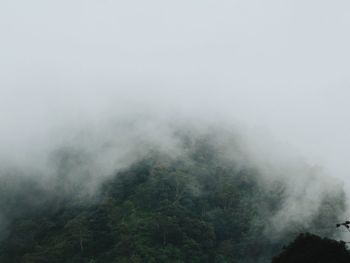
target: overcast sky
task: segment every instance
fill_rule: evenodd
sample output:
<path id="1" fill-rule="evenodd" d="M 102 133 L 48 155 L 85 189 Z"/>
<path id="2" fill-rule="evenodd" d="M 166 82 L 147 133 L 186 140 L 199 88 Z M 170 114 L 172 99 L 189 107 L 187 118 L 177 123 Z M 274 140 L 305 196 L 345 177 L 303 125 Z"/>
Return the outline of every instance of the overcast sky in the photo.
<path id="1" fill-rule="evenodd" d="M 212 117 L 219 114 L 231 121 L 236 120 L 254 128 L 266 131 L 277 140 L 290 146 L 311 163 L 322 165 L 334 175 L 350 181 L 350 156 L 349 152 L 350 136 L 350 1 L 296 0 L 184 1 L 148 1 L 88 0 L 32 1 L 0 0 L 0 154 L 4 155 L 30 147 L 34 142 L 40 144 L 40 140 L 54 127 L 91 118 L 96 119 L 122 112 L 147 110 Z"/>

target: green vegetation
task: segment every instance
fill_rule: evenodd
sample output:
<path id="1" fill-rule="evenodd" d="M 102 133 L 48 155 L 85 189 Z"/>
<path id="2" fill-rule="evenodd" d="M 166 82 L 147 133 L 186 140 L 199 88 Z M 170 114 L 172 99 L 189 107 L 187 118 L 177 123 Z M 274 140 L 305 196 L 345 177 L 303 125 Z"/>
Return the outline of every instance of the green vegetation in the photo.
<path id="1" fill-rule="evenodd" d="M 186 262 L 190 263 L 209 262 L 242 262 L 247 263 L 269 262 L 273 255 L 279 253 L 282 244 L 292 239 L 296 233 L 291 231 L 273 238 L 266 233 L 266 228 L 270 223 L 269 218 L 282 206 L 285 193 L 282 181 L 271 182 L 268 187 L 260 185 L 257 171 L 246 167 L 239 167 L 220 160 L 214 146 L 204 140 L 191 143 L 184 156 L 172 158 L 157 153 L 153 153 L 103 183 L 94 197 L 86 201 L 79 192 L 79 185 L 70 185 L 69 191 L 59 178 L 50 189 L 28 178 L 13 180 L 14 176 L 3 177 L 1 182 L 0 205 L 4 215 L 9 219 L 0 247 L 0 263 L 33 263 L 80 262 L 84 263 L 129 262 Z M 329 229 L 338 220 L 337 215 L 343 208 L 343 195 L 325 199 L 314 220 L 313 227 L 331 233 Z M 290 262 L 277 260 L 273 262 Z"/>

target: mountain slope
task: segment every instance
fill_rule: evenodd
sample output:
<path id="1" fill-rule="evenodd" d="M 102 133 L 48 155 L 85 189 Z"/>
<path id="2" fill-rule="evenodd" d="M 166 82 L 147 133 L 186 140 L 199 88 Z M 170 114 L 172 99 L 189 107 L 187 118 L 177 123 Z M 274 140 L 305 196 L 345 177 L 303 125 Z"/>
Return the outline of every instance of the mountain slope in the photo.
<path id="1" fill-rule="evenodd" d="M 88 198 L 82 194 L 79 185 L 65 184 L 65 179 L 60 177 L 54 182 L 55 192 L 28 178 L 20 178 L 9 186 L 3 188 L 1 208 L 11 220 L 0 246 L 0 261 L 4 263 L 11 262 L 39 263 L 50 262 L 193 262 L 267 262 L 281 250 L 281 245 L 289 241 L 305 226 L 296 224 L 280 234 L 271 232 L 271 219 L 283 206 L 287 193 L 283 181 L 275 180 L 264 185 L 259 178 L 259 171 L 252 167 L 244 167 L 222 160 L 216 148 L 207 140 L 196 140 L 186 146 L 186 154 L 172 157 L 153 150 L 146 157 L 103 182 L 93 195 Z M 325 196 L 309 224 L 311 228 L 324 235 L 330 235 L 334 232 L 329 226 L 334 225 L 344 206 L 343 194 L 329 196 Z M 2 185 L 7 180 L 3 176 Z"/>

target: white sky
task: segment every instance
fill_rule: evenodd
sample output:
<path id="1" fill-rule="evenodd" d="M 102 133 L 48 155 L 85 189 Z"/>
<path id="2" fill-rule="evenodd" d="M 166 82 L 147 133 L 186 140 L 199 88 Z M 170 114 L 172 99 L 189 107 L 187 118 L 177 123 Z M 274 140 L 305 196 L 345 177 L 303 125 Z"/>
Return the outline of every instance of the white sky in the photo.
<path id="1" fill-rule="evenodd" d="M 267 130 L 276 139 L 289 145 L 311 162 L 321 164 L 333 174 L 350 182 L 350 157 L 349 153 L 350 137 L 350 1 L 294 0 L 188 1 L 146 1 L 90 0 L 32 1 L 0 0 L 0 139 L 1 155 L 6 155 L 38 143 L 52 127 L 91 118 L 97 119 L 112 112 L 127 112 L 134 109 L 143 111 L 147 108 L 164 112 L 179 112 L 190 115 L 211 116 L 218 114 L 241 121 L 252 127 Z"/>

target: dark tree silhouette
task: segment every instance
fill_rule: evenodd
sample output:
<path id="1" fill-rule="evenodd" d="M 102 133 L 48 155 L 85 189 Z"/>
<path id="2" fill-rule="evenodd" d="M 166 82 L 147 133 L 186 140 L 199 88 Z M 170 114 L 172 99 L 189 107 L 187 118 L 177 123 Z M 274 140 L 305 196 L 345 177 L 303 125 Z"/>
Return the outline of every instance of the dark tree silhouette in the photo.
<path id="1" fill-rule="evenodd" d="M 290 244 L 285 248 L 283 252 L 272 260 L 272 263 L 350 263 L 350 253 L 346 248 L 346 244 L 342 241 L 338 241 L 326 238 L 322 238 L 318 236 L 308 233 L 304 233 L 306 234 L 301 234 Z"/>

